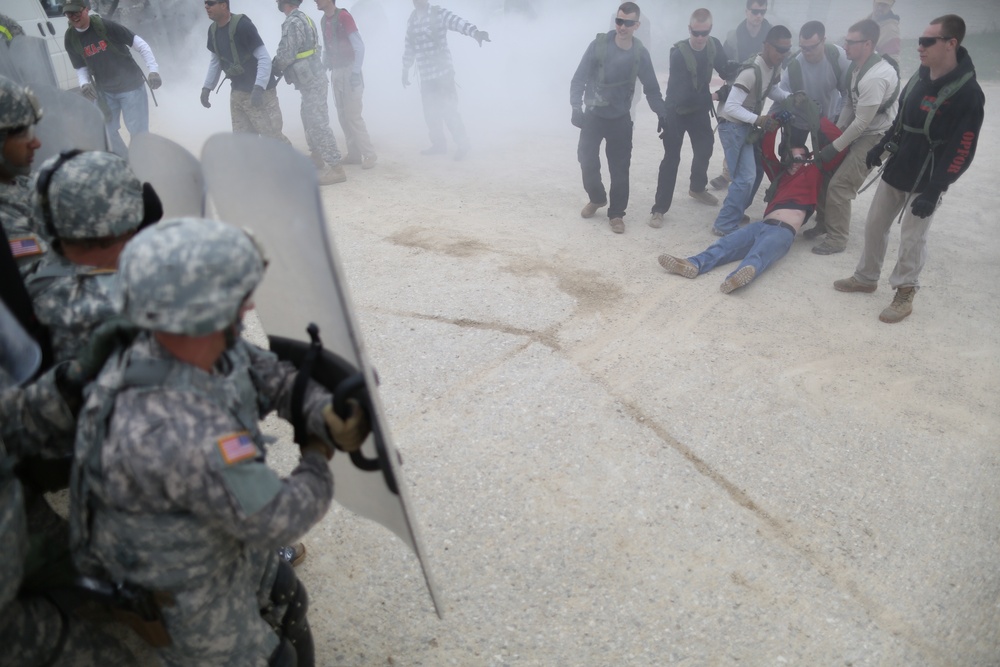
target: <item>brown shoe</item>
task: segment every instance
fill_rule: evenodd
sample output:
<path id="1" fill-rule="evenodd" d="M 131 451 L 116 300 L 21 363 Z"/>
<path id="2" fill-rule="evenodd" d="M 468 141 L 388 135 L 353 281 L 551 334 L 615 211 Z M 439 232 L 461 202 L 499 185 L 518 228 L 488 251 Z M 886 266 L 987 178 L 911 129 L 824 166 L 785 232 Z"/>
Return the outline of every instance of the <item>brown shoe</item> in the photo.
<path id="1" fill-rule="evenodd" d="M 689 196 L 702 204 L 713 206 L 717 206 L 719 202 L 717 198 L 713 195 L 704 190 L 699 192 L 689 191 Z"/>
<path id="2" fill-rule="evenodd" d="M 374 155 L 364 156 L 361 160 L 361 168 L 365 170 L 371 169 L 375 167 L 377 160 L 377 156 L 373 154 Z"/>
<path id="3" fill-rule="evenodd" d="M 625 231 L 625 227 L 623 219 L 619 217 L 609 219 L 609 223 L 611 228 L 614 233 L 619 234 L 623 234 Z"/>
<path id="4" fill-rule="evenodd" d="M 834 288 L 838 291 L 845 292 L 851 292 L 872 293 L 876 291 L 878 285 L 872 285 L 864 283 L 852 276 L 846 279 L 838 280 L 833 283 Z"/>
<path id="5" fill-rule="evenodd" d="M 712 188 L 716 190 L 720 190 L 728 187 L 730 183 L 730 179 L 724 174 L 712 179 L 709 184 Z"/>
<path id="6" fill-rule="evenodd" d="M 586 218 L 592 218 L 600 208 L 602 208 L 608 204 L 606 203 L 600 203 L 588 202 L 583 208 L 581 212 L 581 217 Z"/>
<path id="7" fill-rule="evenodd" d="M 823 241 L 811 249 L 811 252 L 818 255 L 829 255 L 844 252 L 845 247 L 838 247 L 831 244 L 827 241 Z"/>
<path id="8" fill-rule="evenodd" d="M 750 283 L 756 276 L 756 268 L 750 265 L 746 265 L 738 270 L 724 281 L 720 286 L 720 291 L 725 294 L 728 294 L 739 288 L 743 287 Z"/>
<path id="9" fill-rule="evenodd" d="M 912 303 L 917 287 L 901 287 L 896 290 L 895 296 L 891 304 L 884 309 L 879 316 L 880 321 L 886 323 L 897 323 L 909 316 L 912 312 Z"/>
<path id="10" fill-rule="evenodd" d="M 648 222 L 648 225 L 653 228 L 662 228 L 664 221 L 664 214 L 659 212 L 653 212 Z"/>
<path id="11" fill-rule="evenodd" d="M 330 166 L 328 165 L 318 173 L 318 180 L 320 185 L 327 185 L 345 182 L 347 179 L 347 175 L 343 167 L 339 164 L 335 166 Z"/>
<path id="12" fill-rule="evenodd" d="M 667 254 L 663 254 L 658 257 L 659 264 L 667 271 L 690 279 L 696 278 L 699 274 L 698 268 L 686 259 L 675 257 Z"/>

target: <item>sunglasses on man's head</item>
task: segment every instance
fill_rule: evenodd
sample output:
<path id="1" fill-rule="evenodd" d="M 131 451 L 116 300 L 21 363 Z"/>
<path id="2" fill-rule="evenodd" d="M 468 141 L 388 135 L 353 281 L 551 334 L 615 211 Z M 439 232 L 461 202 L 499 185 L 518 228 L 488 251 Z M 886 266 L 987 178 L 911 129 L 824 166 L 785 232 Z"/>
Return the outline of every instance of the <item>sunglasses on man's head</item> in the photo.
<path id="1" fill-rule="evenodd" d="M 698 31 L 698 30 L 689 29 L 690 34 L 694 37 L 705 37 L 710 35 L 711 29 Z"/>
<path id="2" fill-rule="evenodd" d="M 618 26 L 631 27 L 635 26 L 639 22 L 636 20 L 632 20 L 620 18 L 616 18 L 615 22 Z"/>
<path id="3" fill-rule="evenodd" d="M 918 38 L 918 44 L 920 47 L 927 48 L 933 47 L 938 40 L 947 41 L 951 39 L 950 37 L 939 36 L 931 37 L 925 37 L 923 36 Z"/>
<path id="4" fill-rule="evenodd" d="M 750 10 L 749 10 L 753 15 L 758 16 L 762 16 L 766 15 L 767 9 L 752 9 Z"/>

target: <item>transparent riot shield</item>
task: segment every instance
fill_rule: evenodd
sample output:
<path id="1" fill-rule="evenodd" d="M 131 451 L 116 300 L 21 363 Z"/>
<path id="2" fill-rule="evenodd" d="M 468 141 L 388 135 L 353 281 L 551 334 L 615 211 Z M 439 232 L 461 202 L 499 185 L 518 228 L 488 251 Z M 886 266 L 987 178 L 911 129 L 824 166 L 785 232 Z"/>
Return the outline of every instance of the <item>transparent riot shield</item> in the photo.
<path id="1" fill-rule="evenodd" d="M 280 349 L 292 349 L 292 354 L 305 354 L 311 340 L 306 327 L 315 324 L 329 363 L 322 364 L 325 376 L 335 378 L 334 392 L 362 398 L 372 422 L 372 433 L 356 457 L 337 452 L 330 461 L 335 481 L 335 499 L 347 508 L 390 529 L 414 551 L 420 561 L 427 586 L 439 616 L 443 613 L 417 533 L 417 527 L 406 501 L 406 491 L 397 450 L 393 446 L 385 414 L 380 402 L 374 372 L 368 360 L 320 200 L 315 167 L 308 159 L 283 142 L 250 134 L 222 134 L 211 137 L 203 148 L 202 161 L 210 199 L 221 220 L 250 228 L 262 243 L 271 262 L 254 299 L 264 329 Z"/>
<path id="2" fill-rule="evenodd" d="M 192 216 L 203 217 L 205 213 L 205 181 L 201 165 L 197 158 L 177 143 L 155 134 L 143 133 L 133 138 L 129 147 L 129 163 L 140 180 L 150 183 L 156 191 L 162 203 L 165 218 Z"/>

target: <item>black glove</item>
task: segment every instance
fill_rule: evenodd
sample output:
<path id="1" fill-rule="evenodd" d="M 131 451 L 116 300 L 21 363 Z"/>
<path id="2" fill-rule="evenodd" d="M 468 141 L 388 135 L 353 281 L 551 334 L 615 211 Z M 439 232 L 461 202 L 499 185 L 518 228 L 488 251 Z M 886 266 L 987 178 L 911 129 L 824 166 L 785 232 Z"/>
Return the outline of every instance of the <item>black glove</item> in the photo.
<path id="1" fill-rule="evenodd" d="M 820 165 L 835 159 L 838 154 L 837 149 L 832 144 L 828 144 L 814 156 L 814 162 L 818 165 Z"/>
<path id="2" fill-rule="evenodd" d="M 81 94 L 87 99 L 93 101 L 97 99 L 97 93 L 96 89 L 94 85 L 90 83 L 85 83 L 81 88 Z"/>
<path id="3" fill-rule="evenodd" d="M 68 364 L 61 378 L 70 386 L 82 387 L 95 378 L 113 352 L 120 347 L 124 347 L 130 344 L 140 329 L 123 318 L 119 317 L 107 321 L 96 328 L 89 337 L 87 343 L 78 353 L 75 359 Z"/>
<path id="4" fill-rule="evenodd" d="M 150 72 L 147 78 L 148 84 L 151 90 L 156 90 L 160 88 L 162 84 L 161 76 L 156 72 Z"/>
<path id="5" fill-rule="evenodd" d="M 250 102 L 252 106 L 258 108 L 264 105 L 264 96 L 265 92 L 263 88 L 259 85 L 255 85 L 251 93 L 250 98 Z"/>
<path id="6" fill-rule="evenodd" d="M 731 85 L 727 83 L 719 87 L 715 93 L 717 101 L 724 102 L 728 97 L 729 93 L 731 89 Z"/>
<path id="7" fill-rule="evenodd" d="M 475 38 L 481 48 L 483 42 L 489 42 L 491 41 L 489 37 L 488 32 L 484 31 L 477 31 L 473 34 L 474 40 Z"/>
<path id="8" fill-rule="evenodd" d="M 203 107 L 207 108 L 211 108 L 211 104 L 209 101 L 209 97 L 211 89 L 207 88 L 203 88 L 201 94 L 201 103 Z"/>
<path id="9" fill-rule="evenodd" d="M 940 198 L 940 192 L 936 190 L 930 190 L 921 193 L 913 200 L 911 208 L 914 215 L 920 218 L 926 218 L 933 214 Z"/>
<path id="10" fill-rule="evenodd" d="M 574 108 L 572 112 L 571 122 L 573 126 L 582 129 L 583 127 L 585 116 L 584 112 L 579 108 Z"/>
<path id="11" fill-rule="evenodd" d="M 362 74 L 357 72 L 352 72 L 350 76 L 350 85 L 352 90 L 355 90 L 363 85 Z"/>
<path id="12" fill-rule="evenodd" d="M 865 162 L 866 166 L 869 170 L 878 166 L 882 166 L 883 163 L 881 157 L 884 151 L 884 148 L 880 143 L 868 151 Z"/>
<path id="13" fill-rule="evenodd" d="M 668 129 L 668 120 L 665 114 L 658 114 L 658 120 L 657 131 L 658 135 L 662 140 L 664 132 Z"/>

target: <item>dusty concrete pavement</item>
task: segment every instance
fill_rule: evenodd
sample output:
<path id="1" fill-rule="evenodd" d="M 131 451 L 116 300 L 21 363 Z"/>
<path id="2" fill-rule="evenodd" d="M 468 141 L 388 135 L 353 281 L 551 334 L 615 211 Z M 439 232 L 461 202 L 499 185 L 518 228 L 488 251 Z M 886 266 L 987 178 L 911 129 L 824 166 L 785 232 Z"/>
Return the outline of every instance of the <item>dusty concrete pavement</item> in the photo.
<path id="1" fill-rule="evenodd" d="M 831 283 L 853 272 L 872 188 L 857 199 L 847 253 L 818 258 L 801 239 L 784 259 L 745 290 L 721 295 L 722 268 L 692 281 L 665 273 L 656 262 L 658 253 L 693 254 L 709 244 L 714 211 L 678 193 L 663 230 L 646 227 L 661 151 L 651 114 L 639 112 L 626 235 L 612 235 L 605 218 L 583 220 L 574 132 L 507 137 L 479 148 L 467 162 L 417 156 L 422 138 L 380 149 L 379 166 L 322 193 L 373 360 L 429 558 L 443 593 L 445 620 L 435 617 L 415 559 L 383 528 L 336 509 L 305 538 L 311 554 L 299 571 L 309 587 L 320 665 L 1000 665 L 1000 352 L 997 211 L 997 119 L 988 117 L 974 165 L 947 197 L 931 231 L 928 262 L 910 319 L 893 326 L 876 319 L 893 296 L 885 275 L 875 294 L 838 294 Z M 893 262 L 899 231 L 894 229 L 887 262 Z M 722 166 L 718 149 L 710 173 Z"/>

